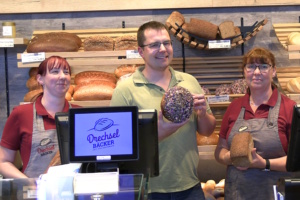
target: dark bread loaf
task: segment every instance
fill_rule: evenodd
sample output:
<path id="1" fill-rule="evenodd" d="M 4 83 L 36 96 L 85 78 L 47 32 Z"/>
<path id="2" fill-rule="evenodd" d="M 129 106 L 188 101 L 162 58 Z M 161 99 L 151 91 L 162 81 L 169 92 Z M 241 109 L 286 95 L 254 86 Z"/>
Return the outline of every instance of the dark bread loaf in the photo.
<path id="1" fill-rule="evenodd" d="M 51 32 L 49 33 L 42 34 L 35 36 L 32 40 L 31 38 L 30 42 L 27 47 L 27 51 L 28 53 L 47 52 L 74 52 L 78 51 L 81 46 L 81 39 L 76 35 L 72 33 L 62 32 Z"/>
<path id="2" fill-rule="evenodd" d="M 167 119 L 172 122 L 177 123 L 183 122 L 189 118 L 193 111 L 193 97 L 191 93 L 186 89 L 182 87 L 178 86 L 177 86 L 170 88 L 163 96 L 163 97 L 161 101 L 161 107 L 162 113 L 166 119 Z"/>
<path id="3" fill-rule="evenodd" d="M 226 39 L 231 38 L 235 36 L 236 36 L 235 27 L 233 22 L 231 21 L 226 21 L 222 22 L 219 26 L 219 34 L 222 39 Z"/>
<path id="4" fill-rule="evenodd" d="M 248 132 L 241 132 L 243 133 L 239 133 L 235 134 L 232 140 L 231 146 L 230 149 L 230 154 L 231 160 L 233 165 L 239 167 L 249 167 L 252 161 L 252 156 L 251 152 L 254 147 L 254 144 L 253 139 L 250 133 Z"/>
<path id="5" fill-rule="evenodd" d="M 108 36 L 96 35 L 95 36 L 91 36 L 85 39 L 83 44 L 85 52 L 86 51 L 113 51 L 114 49 L 114 39 Z"/>
<path id="6" fill-rule="evenodd" d="M 75 75 L 74 81 L 76 85 L 79 85 L 83 83 L 96 81 L 99 80 L 111 82 L 116 83 L 117 81 L 117 79 L 114 74 L 102 71 L 84 71 Z"/>
<path id="7" fill-rule="evenodd" d="M 115 38 L 115 43 L 114 50 L 137 50 L 138 48 L 137 40 L 137 36 L 136 34 L 134 35 L 125 35 Z"/>
<path id="8" fill-rule="evenodd" d="M 187 31 L 192 34 L 201 38 L 203 38 L 211 40 L 215 40 L 218 34 L 218 26 L 208 21 L 203 20 L 194 18 L 191 18 L 190 21 L 191 22 L 187 24 Z"/>

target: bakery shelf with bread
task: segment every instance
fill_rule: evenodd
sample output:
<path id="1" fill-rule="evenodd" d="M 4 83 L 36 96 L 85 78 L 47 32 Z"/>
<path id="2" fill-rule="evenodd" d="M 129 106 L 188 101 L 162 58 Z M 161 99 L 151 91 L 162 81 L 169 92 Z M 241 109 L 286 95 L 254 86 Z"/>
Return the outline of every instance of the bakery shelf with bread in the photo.
<path id="1" fill-rule="evenodd" d="M 279 23 L 277 24 L 273 24 L 273 28 L 277 37 L 278 40 L 283 47 L 284 49 L 288 50 L 288 46 L 291 45 L 295 45 L 295 42 L 297 42 L 297 40 L 294 41 L 294 39 L 289 39 L 289 35 L 292 33 L 297 32 L 295 33 L 300 32 L 300 23 Z M 299 44 L 300 46 L 300 43 Z"/>
<path id="2" fill-rule="evenodd" d="M 267 24 L 268 20 L 266 19 L 259 22 L 255 22 L 252 26 L 248 27 L 241 26 L 241 27 L 234 25 L 233 21 L 225 21 L 218 25 L 212 23 L 203 19 L 192 18 L 191 17 L 189 23 L 181 13 L 177 11 L 173 11 L 170 15 L 166 21 L 166 25 L 169 29 L 171 34 L 179 41 L 188 46 L 192 48 L 209 50 L 210 49 L 217 49 L 215 48 L 210 48 L 209 41 L 215 40 L 230 40 L 230 47 L 232 48 L 242 44 L 249 40 L 253 37 L 261 30 L 262 30 L 263 26 Z"/>

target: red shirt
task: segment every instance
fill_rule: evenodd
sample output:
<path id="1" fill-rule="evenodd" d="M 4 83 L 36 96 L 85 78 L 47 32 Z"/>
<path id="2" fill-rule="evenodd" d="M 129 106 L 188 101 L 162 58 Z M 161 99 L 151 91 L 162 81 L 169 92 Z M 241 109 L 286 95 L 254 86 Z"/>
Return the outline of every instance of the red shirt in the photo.
<path id="1" fill-rule="evenodd" d="M 23 164 L 23 169 L 25 169 L 28 163 L 30 155 L 31 150 L 33 126 L 33 103 L 29 103 L 15 107 L 8 118 L 5 125 L 0 143 L 0 145 L 8 149 L 15 150 L 20 150 L 20 152 Z M 55 120 L 52 116 L 48 114 L 48 113 L 42 104 L 41 101 L 42 96 L 37 98 L 35 105 L 36 109 L 38 115 L 43 116 L 43 119 L 45 130 L 56 129 Z M 68 100 L 65 100 L 65 105 L 62 112 L 68 112 L 69 108 Z M 72 107 L 79 107 L 77 106 L 72 104 Z"/>
<path id="2" fill-rule="evenodd" d="M 255 113 L 252 110 L 249 103 L 249 93 L 242 97 L 234 100 L 229 106 L 226 111 L 223 117 L 220 131 L 219 136 L 227 140 L 236 120 L 240 112 L 242 107 L 245 107 L 245 114 L 244 119 L 247 120 L 255 118 L 268 118 L 269 109 L 271 106 L 275 106 L 278 96 L 278 90 L 274 89 L 272 94 L 267 104 L 263 104 L 259 106 Z M 281 94 L 281 101 L 278 119 L 278 127 L 279 137 L 281 141 L 283 149 L 287 153 L 289 137 L 291 129 L 291 125 L 294 105 L 296 105 L 296 102 Z"/>

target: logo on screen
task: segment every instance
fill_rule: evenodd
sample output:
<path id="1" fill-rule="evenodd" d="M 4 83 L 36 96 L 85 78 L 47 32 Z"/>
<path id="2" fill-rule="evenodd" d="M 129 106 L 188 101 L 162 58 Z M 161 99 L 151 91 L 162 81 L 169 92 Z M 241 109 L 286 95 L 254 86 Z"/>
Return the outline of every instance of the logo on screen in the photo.
<path id="1" fill-rule="evenodd" d="M 119 129 L 118 128 L 114 129 L 109 129 L 113 126 L 117 126 L 119 125 L 115 124 L 113 120 L 108 118 L 99 118 L 95 123 L 94 127 L 88 130 L 89 131 L 93 131 L 91 130 L 97 131 L 93 134 L 89 134 L 87 137 L 87 141 L 90 143 L 93 143 L 93 148 L 94 150 L 99 149 L 106 148 L 114 146 L 116 137 L 117 138 L 120 137 Z"/>

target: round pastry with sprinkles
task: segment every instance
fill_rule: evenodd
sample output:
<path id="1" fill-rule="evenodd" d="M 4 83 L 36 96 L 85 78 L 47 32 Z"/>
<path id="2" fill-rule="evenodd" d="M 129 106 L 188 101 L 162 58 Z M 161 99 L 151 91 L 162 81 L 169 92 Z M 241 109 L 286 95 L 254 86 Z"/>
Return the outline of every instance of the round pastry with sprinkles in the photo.
<path id="1" fill-rule="evenodd" d="M 176 123 L 180 123 L 188 119 L 192 113 L 193 111 L 193 97 L 191 93 L 186 89 L 182 87 L 178 86 L 177 86 L 170 88 L 163 96 L 161 103 L 161 109 L 164 117 L 170 121 Z"/>

